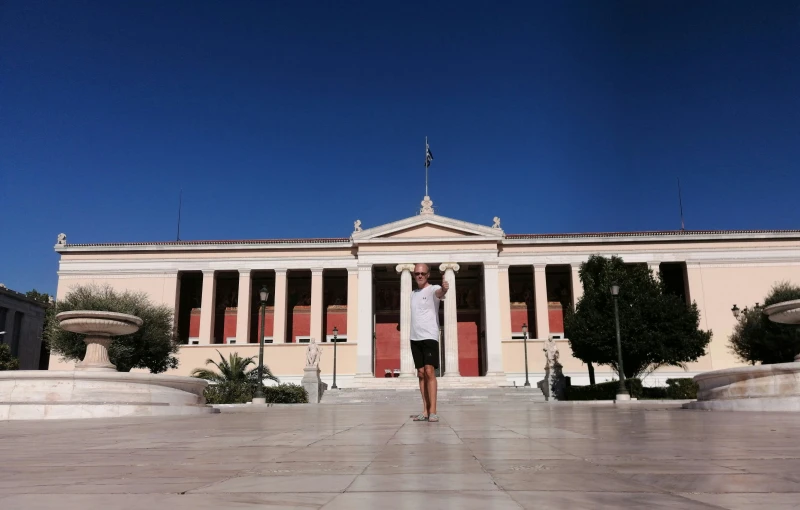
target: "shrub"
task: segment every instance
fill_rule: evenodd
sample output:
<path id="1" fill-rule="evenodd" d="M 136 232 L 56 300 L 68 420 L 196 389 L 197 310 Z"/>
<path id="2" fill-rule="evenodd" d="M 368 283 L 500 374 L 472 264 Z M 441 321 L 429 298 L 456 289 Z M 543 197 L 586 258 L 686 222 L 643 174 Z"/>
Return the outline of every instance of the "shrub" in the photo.
<path id="1" fill-rule="evenodd" d="M 594 386 L 571 386 L 568 391 L 567 400 L 615 400 L 619 385 L 617 380 L 607 382 L 599 383 Z M 640 379 L 626 379 L 626 387 L 633 398 L 640 398 L 642 395 L 642 385 Z"/>
<path id="2" fill-rule="evenodd" d="M 692 378 L 679 378 L 677 379 L 667 379 L 667 398 L 674 399 L 696 399 L 697 397 L 698 385 Z"/>
<path id="3" fill-rule="evenodd" d="M 165 305 L 152 305 L 146 293 L 121 292 L 115 291 L 109 286 L 88 285 L 74 287 L 57 305 L 56 313 L 77 310 L 106 311 L 130 314 L 141 318 L 143 323 L 140 329 L 132 334 L 113 338 L 108 350 L 110 360 L 120 372 L 127 372 L 134 368 L 147 368 L 153 373 L 159 373 L 178 366 L 178 360 L 175 355 L 178 351 L 178 346 L 173 337 L 173 310 Z M 54 320 L 50 325 L 50 330 L 46 335 L 51 351 L 59 353 L 63 358 L 79 361 L 83 359 L 86 349 L 84 335 L 65 331 L 59 327 L 58 322 Z"/>
<path id="4" fill-rule="evenodd" d="M 5 344 L 0 344 L 0 371 L 13 370 L 19 370 L 19 363 L 18 359 L 12 356 L 11 351 L 9 345 Z"/>
<path id="5" fill-rule="evenodd" d="M 223 382 L 225 383 L 211 384 L 205 389 L 204 394 L 207 404 L 231 404 L 246 403 L 252 401 L 254 391 L 254 387 L 250 384 L 239 382 Z"/>
<path id="6" fill-rule="evenodd" d="M 285 404 L 304 403 L 308 403 L 308 395 L 306 390 L 300 385 L 286 383 L 273 386 L 264 387 L 264 391 L 267 403 L 280 403 Z"/>
<path id="7" fill-rule="evenodd" d="M 741 360 L 754 365 L 758 363 L 764 364 L 785 363 L 792 362 L 796 354 L 800 353 L 800 333 L 797 326 L 777 323 L 770 320 L 763 312 L 763 307 L 757 306 L 745 307 L 739 317 L 734 331 L 729 338 L 729 346 L 731 351 Z M 800 287 L 787 283 L 779 283 L 774 285 L 769 294 L 764 300 L 764 307 L 784 301 L 800 299 Z"/>
<path id="8" fill-rule="evenodd" d="M 664 399 L 668 398 L 667 393 L 667 387 L 649 387 L 643 386 L 641 389 L 641 396 L 637 398 L 645 400 L 651 400 Z"/>

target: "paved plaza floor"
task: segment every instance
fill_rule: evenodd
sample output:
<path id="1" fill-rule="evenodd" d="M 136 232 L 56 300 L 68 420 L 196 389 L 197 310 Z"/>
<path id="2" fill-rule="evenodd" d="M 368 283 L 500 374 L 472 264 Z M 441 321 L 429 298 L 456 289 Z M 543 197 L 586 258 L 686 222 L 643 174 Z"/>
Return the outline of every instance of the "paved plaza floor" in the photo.
<path id="1" fill-rule="evenodd" d="M 690 411 L 664 405 L 631 405 L 624 408 L 591 405 L 502 403 L 442 406 L 440 423 L 413 423 L 408 416 L 417 409 L 402 405 L 273 406 L 263 413 L 220 414 L 196 417 L 23 422 L 0 422 L 0 508 L 6 510 L 69 509 L 145 509 L 149 510 L 262 509 L 386 510 L 405 509 L 514 510 L 547 508 L 590 509 L 616 508 L 679 509 L 800 509 L 800 416 L 789 413 L 737 413 Z"/>

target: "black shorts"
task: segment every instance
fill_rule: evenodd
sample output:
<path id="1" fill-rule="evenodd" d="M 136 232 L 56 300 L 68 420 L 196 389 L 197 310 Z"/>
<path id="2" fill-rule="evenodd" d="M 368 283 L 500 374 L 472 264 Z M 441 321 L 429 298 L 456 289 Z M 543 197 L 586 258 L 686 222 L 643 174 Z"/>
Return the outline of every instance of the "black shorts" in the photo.
<path id="1" fill-rule="evenodd" d="M 426 365 L 430 365 L 437 369 L 439 368 L 439 342 L 431 339 L 425 340 L 411 340 L 411 352 L 413 357 L 415 368 L 419 369 Z"/>

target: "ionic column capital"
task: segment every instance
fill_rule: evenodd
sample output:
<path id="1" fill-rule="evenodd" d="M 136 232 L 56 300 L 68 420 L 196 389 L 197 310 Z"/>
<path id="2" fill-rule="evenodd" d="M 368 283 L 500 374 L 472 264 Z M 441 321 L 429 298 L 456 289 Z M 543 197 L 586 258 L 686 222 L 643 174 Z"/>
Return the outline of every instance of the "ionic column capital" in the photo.
<path id="1" fill-rule="evenodd" d="M 312 277 L 314 275 L 322 275 L 323 273 L 323 268 L 311 268 Z"/>
<path id="2" fill-rule="evenodd" d="M 238 272 L 240 276 L 250 276 L 252 272 L 252 269 L 238 269 Z"/>
<path id="3" fill-rule="evenodd" d="M 286 275 L 288 271 L 286 268 L 275 268 L 274 271 L 276 275 Z"/>
<path id="4" fill-rule="evenodd" d="M 216 270 L 214 269 L 203 269 L 202 272 L 204 276 L 211 276 L 215 274 Z"/>
<path id="5" fill-rule="evenodd" d="M 453 272 L 458 272 L 461 266 L 457 263 L 451 262 L 445 262 L 447 263 L 443 263 L 439 266 L 440 272 L 444 272 L 449 269 L 455 271 Z"/>
<path id="6" fill-rule="evenodd" d="M 535 264 L 533 265 L 535 273 L 536 272 L 544 272 L 546 269 L 547 264 Z"/>
<path id="7" fill-rule="evenodd" d="M 405 263 L 403 264 L 398 264 L 396 267 L 396 272 L 398 273 L 402 273 L 403 271 L 407 271 L 411 272 L 414 270 L 415 264 Z"/>

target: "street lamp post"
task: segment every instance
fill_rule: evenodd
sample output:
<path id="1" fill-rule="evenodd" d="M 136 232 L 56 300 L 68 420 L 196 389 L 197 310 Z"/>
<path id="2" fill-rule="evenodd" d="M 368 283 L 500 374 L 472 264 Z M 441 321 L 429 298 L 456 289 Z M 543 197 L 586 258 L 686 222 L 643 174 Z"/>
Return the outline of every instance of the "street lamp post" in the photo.
<path id="1" fill-rule="evenodd" d="M 252 401 L 255 404 L 264 404 L 266 399 L 263 390 L 263 367 L 264 341 L 265 319 L 265 311 L 269 293 L 266 286 L 262 286 L 261 290 L 259 291 L 261 320 L 259 342 L 259 349 L 258 378 L 256 390 L 254 397 Z"/>
<path id="2" fill-rule="evenodd" d="M 338 327 L 334 326 L 333 331 L 334 352 L 333 369 L 333 383 L 331 389 L 338 389 L 336 382 L 337 358 L 338 331 Z"/>
<path id="3" fill-rule="evenodd" d="M 738 319 L 740 315 L 740 310 L 736 304 L 735 303 L 731 309 L 731 311 L 732 313 L 735 318 Z"/>
<path id="4" fill-rule="evenodd" d="M 619 379 L 619 387 L 616 395 L 617 400 L 630 400 L 630 395 L 625 385 L 625 378 L 623 366 L 621 347 L 621 341 L 619 321 L 618 310 L 618 298 L 620 287 L 617 283 L 612 283 L 611 288 L 611 293 L 613 297 L 615 318 L 616 334 L 618 357 Z"/>
<path id="5" fill-rule="evenodd" d="M 528 333 L 528 329 L 527 324 L 524 323 L 522 326 L 523 338 L 524 347 L 525 369 L 525 380 L 524 387 L 530 387 L 528 366 L 527 345 Z"/>

